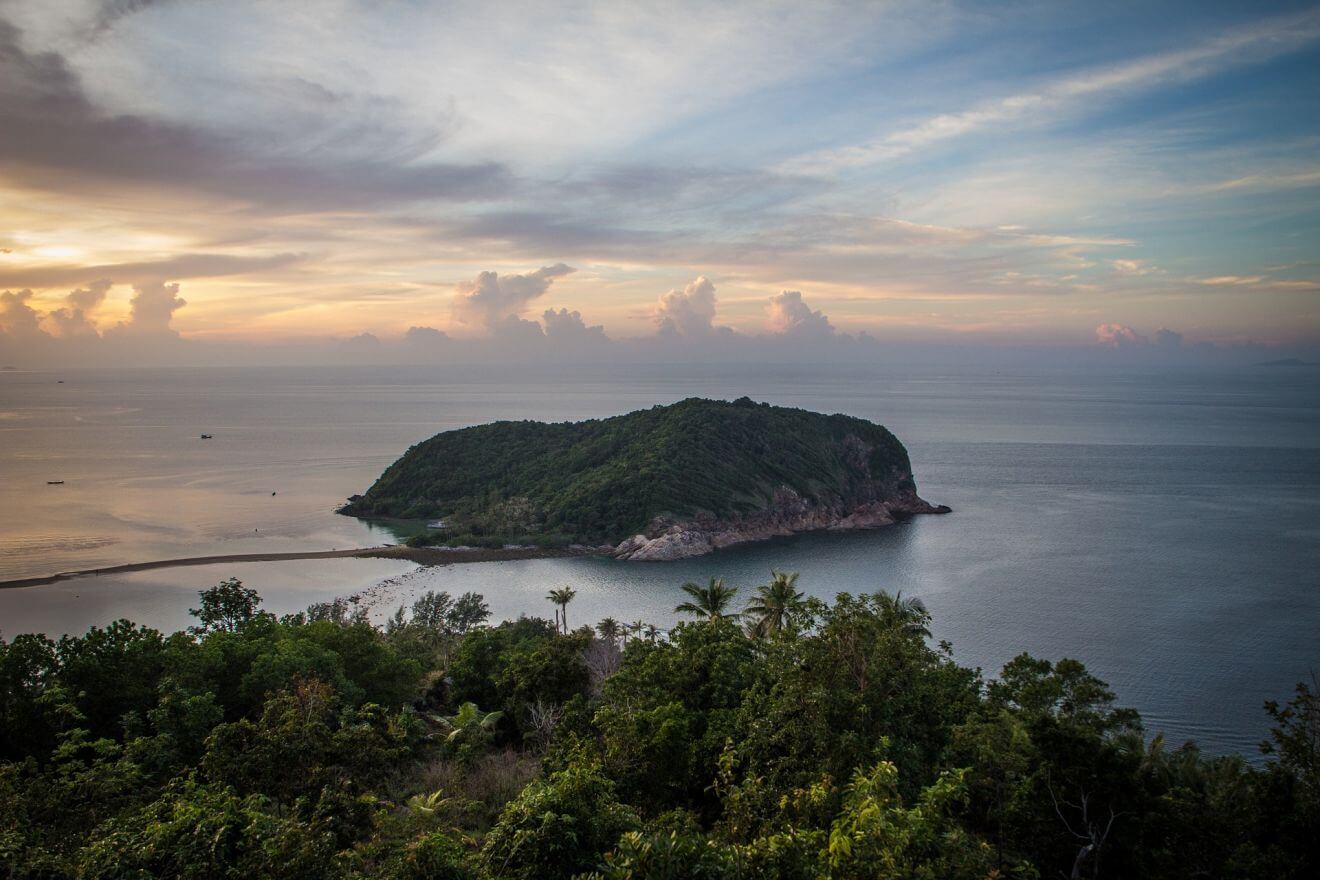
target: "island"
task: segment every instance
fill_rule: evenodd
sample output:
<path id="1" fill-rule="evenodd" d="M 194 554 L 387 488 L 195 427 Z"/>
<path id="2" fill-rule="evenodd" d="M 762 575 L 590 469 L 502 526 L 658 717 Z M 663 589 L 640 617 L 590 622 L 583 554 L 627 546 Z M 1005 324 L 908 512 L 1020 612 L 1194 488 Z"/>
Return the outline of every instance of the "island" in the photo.
<path id="1" fill-rule="evenodd" d="M 615 417 L 577 422 L 504 421 L 440 433 L 406 451 L 364 494 L 352 496 L 339 512 L 359 518 L 426 522 L 433 527 L 409 540 L 413 546 L 591 548 L 622 559 L 656 561 L 698 556 L 729 545 L 807 531 L 865 529 L 891 525 L 916 515 L 948 513 L 949 507 L 931 505 L 918 496 L 907 449 L 888 429 L 867 420 L 841 414 L 827 415 L 740 399 L 733 402 L 692 398 Z"/>

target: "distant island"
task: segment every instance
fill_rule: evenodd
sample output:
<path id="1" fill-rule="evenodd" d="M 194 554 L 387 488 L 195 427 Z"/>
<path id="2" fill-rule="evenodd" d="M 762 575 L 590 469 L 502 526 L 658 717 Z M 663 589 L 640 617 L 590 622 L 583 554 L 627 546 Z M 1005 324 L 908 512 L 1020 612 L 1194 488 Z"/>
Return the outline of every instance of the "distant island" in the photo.
<path id="1" fill-rule="evenodd" d="M 409 449 L 364 494 L 351 497 L 340 513 L 363 518 L 427 521 L 435 528 L 410 540 L 410 545 L 593 547 L 625 560 L 667 560 L 701 555 L 729 545 L 812 530 L 875 528 L 919 514 L 947 513 L 950 508 L 931 505 L 918 496 L 907 449 L 888 429 L 863 419 L 773 406 L 744 398 L 731 402 L 695 398 L 605 419 L 572 423 L 500 422 L 441 433 Z"/>

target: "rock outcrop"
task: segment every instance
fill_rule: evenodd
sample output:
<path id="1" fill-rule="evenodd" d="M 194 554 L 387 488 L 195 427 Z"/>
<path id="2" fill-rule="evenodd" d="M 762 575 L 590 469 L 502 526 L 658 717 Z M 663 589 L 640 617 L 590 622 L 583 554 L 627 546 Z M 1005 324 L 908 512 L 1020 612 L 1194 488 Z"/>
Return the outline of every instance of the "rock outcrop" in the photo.
<path id="1" fill-rule="evenodd" d="M 941 514 L 951 512 L 949 507 L 931 505 L 912 492 L 904 492 L 891 499 L 870 501 L 849 507 L 836 503 L 817 503 L 784 486 L 776 492 L 773 504 L 766 509 L 730 518 L 701 515 L 688 519 L 656 518 L 644 532 L 632 536 L 617 544 L 612 554 L 615 558 L 636 561 L 667 561 L 703 555 L 717 549 L 741 543 L 811 531 L 869 529 L 886 526 L 919 514 Z"/>

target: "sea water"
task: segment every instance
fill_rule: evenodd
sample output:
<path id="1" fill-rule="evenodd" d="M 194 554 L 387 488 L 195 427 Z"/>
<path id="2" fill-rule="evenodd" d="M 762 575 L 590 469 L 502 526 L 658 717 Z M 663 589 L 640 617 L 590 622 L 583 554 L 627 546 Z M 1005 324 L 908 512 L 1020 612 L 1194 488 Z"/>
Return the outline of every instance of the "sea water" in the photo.
<path id="1" fill-rule="evenodd" d="M 570 626 L 610 617 L 671 626 L 681 582 L 721 576 L 747 593 L 775 568 L 801 572 L 800 587 L 821 597 L 886 589 L 923 599 L 934 615 L 934 637 L 951 641 L 957 660 L 992 672 L 1019 652 L 1081 659 L 1171 740 L 1195 739 L 1208 749 L 1251 752 L 1267 732 L 1262 700 L 1283 697 L 1320 663 L 1320 375 L 1315 369 L 1246 367 L 1233 370 L 882 368 L 696 365 L 682 368 L 333 368 L 154 370 L 0 374 L 0 579 L 172 557 L 333 549 L 393 541 L 391 533 L 332 513 L 347 495 L 361 491 L 408 446 L 439 431 L 499 419 L 564 420 L 606 416 L 689 396 L 740 397 L 865 417 L 890 427 L 909 448 L 922 496 L 955 512 L 867 533 L 803 535 L 666 564 L 621 563 L 603 559 L 551 559 L 420 568 L 400 561 L 343 559 L 222 565 L 75 579 L 48 586 L 0 591 L 0 635 L 77 632 L 122 616 L 168 630 L 185 626 L 198 590 L 232 575 L 257 588 L 273 611 L 291 611 L 339 595 L 357 594 L 379 615 L 429 589 L 482 592 L 498 618 L 552 612 L 544 596 L 552 586 L 575 586 Z"/>

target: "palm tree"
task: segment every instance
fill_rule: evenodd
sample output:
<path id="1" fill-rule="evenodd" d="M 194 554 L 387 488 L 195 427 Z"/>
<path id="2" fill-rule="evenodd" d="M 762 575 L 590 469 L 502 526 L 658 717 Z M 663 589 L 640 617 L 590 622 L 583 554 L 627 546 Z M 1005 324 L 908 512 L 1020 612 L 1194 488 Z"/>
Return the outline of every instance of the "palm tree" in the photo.
<path id="1" fill-rule="evenodd" d="M 454 716 L 431 716 L 447 730 L 446 742 L 452 745 L 474 745 L 489 741 L 504 713 L 500 711 L 483 713 L 474 702 L 464 702 Z"/>
<path id="2" fill-rule="evenodd" d="M 635 637 L 639 637 L 645 629 L 646 625 L 644 621 L 638 619 L 631 623 L 624 626 L 625 631 L 632 634 Z"/>
<path id="3" fill-rule="evenodd" d="M 654 643 L 657 639 L 661 631 L 660 629 L 653 624 L 648 624 L 645 629 L 645 634 L 648 640 Z"/>
<path id="4" fill-rule="evenodd" d="M 704 617 L 711 621 L 737 618 L 738 613 L 725 613 L 737 591 L 737 587 L 727 587 L 721 578 L 711 577 L 706 588 L 691 582 L 683 584 L 681 589 L 693 599 L 675 607 L 675 612 L 691 614 L 698 617 Z"/>
<path id="5" fill-rule="evenodd" d="M 883 591 L 876 594 L 876 602 L 882 620 L 905 635 L 926 638 L 931 635 L 929 628 L 931 617 L 923 602 L 917 598 L 904 599 L 901 590 L 893 594 Z"/>
<path id="6" fill-rule="evenodd" d="M 620 624 L 613 617 L 606 617 L 597 624 L 596 629 L 601 638 L 613 644 L 618 638 L 620 634 Z"/>
<path id="7" fill-rule="evenodd" d="M 749 601 L 744 613 L 754 618 L 749 630 L 756 636 L 765 636 L 782 631 L 795 611 L 801 607 L 804 594 L 795 589 L 799 574 L 771 570 L 772 578 L 769 584 L 758 587 L 756 595 Z"/>
<path id="8" fill-rule="evenodd" d="M 562 588 L 550 590 L 546 598 L 560 608 L 556 613 L 556 621 L 561 624 L 563 634 L 567 632 L 566 606 L 575 596 L 577 592 L 570 587 L 566 586 Z"/>

